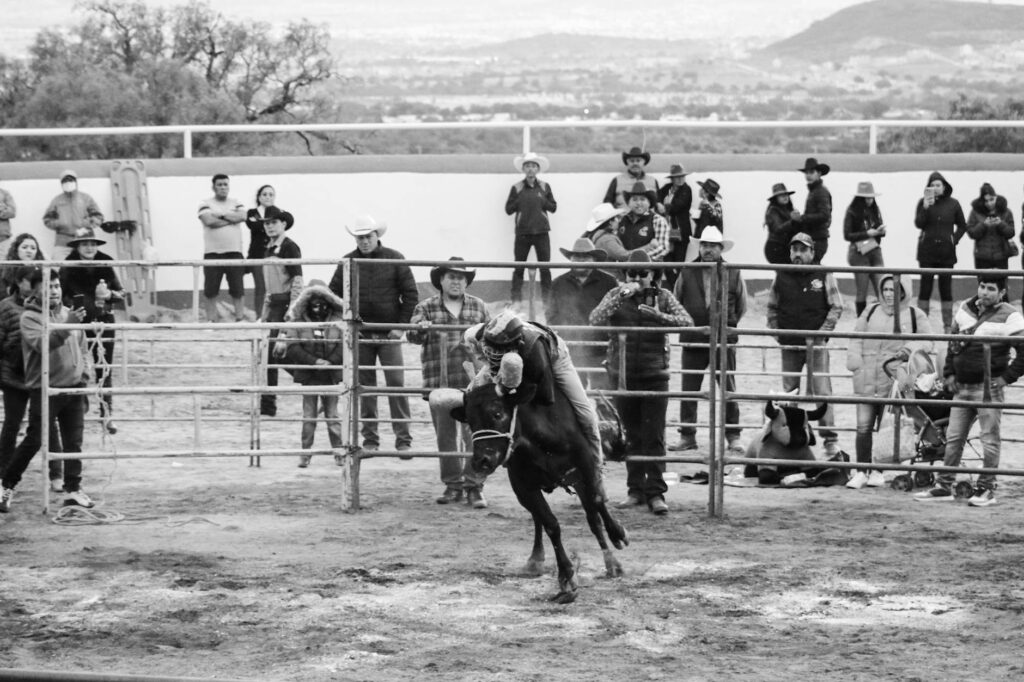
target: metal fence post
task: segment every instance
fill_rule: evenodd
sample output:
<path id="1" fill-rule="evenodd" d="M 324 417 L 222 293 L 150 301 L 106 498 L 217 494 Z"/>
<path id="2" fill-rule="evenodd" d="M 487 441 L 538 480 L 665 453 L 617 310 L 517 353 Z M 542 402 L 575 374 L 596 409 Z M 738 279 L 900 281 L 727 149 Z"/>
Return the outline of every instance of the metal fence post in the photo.
<path id="1" fill-rule="evenodd" d="M 869 125 L 869 155 L 876 155 L 878 152 L 878 130 L 879 128 L 877 123 L 873 123 Z"/>
<path id="2" fill-rule="evenodd" d="M 191 159 L 193 154 L 192 135 L 191 129 L 185 129 L 183 132 L 183 158 L 187 159 Z"/>
<path id="3" fill-rule="evenodd" d="M 360 475 L 361 455 L 358 446 L 360 435 L 360 401 L 361 387 L 359 381 L 359 296 L 358 267 L 354 267 L 351 259 L 345 259 L 340 263 L 343 269 L 344 297 L 348 302 L 348 346 L 351 370 L 349 386 L 351 441 L 349 453 L 346 458 L 349 463 L 348 472 L 350 489 L 349 498 L 349 509 L 357 512 L 360 506 Z"/>
<path id="4" fill-rule="evenodd" d="M 724 432 L 720 429 L 724 415 L 721 407 L 723 403 L 719 372 L 720 368 L 719 349 L 724 343 L 721 333 L 721 301 L 719 291 L 721 285 L 720 268 L 722 263 L 717 263 L 710 271 L 710 288 L 713 293 L 709 318 L 708 346 L 709 442 L 709 489 L 708 516 L 712 518 L 720 518 L 722 514 L 724 463 Z"/>

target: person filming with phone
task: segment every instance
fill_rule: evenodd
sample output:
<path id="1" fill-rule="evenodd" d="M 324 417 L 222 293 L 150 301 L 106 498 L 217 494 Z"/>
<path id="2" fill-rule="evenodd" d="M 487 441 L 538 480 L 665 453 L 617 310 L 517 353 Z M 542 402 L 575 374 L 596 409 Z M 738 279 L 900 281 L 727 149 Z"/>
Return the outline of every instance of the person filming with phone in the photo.
<path id="1" fill-rule="evenodd" d="M 966 221 L 960 204 L 952 195 L 952 187 L 937 170 L 930 175 L 922 198 L 917 204 L 915 224 L 921 232 L 918 239 L 917 258 L 920 268 L 941 268 L 952 270 L 957 262 L 956 247 L 967 231 Z M 952 272 L 938 275 L 941 311 L 944 333 L 949 333 L 953 318 Z M 918 307 L 928 315 L 934 279 L 933 274 L 921 274 L 919 284 Z"/>

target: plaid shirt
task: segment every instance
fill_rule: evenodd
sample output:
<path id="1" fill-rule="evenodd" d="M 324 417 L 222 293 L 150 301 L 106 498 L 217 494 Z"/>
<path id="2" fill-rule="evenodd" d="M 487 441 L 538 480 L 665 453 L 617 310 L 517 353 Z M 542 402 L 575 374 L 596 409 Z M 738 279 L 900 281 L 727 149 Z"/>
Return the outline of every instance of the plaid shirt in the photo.
<path id="1" fill-rule="evenodd" d="M 423 346 L 421 354 L 423 384 L 424 388 L 452 387 L 465 388 L 473 377 L 465 372 L 463 361 L 473 361 L 473 351 L 464 343 L 462 331 L 439 331 L 409 330 L 406 335 L 410 342 Z M 462 310 L 456 319 L 444 305 L 439 294 L 417 303 L 409 323 L 416 324 L 425 320 L 438 325 L 461 325 L 466 327 L 489 321 L 490 317 L 482 300 L 469 294 L 464 295 Z"/>

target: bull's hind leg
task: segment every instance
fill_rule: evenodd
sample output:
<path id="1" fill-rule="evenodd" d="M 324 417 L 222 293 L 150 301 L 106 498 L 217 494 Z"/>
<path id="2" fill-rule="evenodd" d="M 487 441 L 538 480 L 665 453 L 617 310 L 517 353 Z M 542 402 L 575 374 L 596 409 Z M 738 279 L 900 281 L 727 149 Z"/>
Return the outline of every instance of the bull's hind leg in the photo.
<path id="1" fill-rule="evenodd" d="M 514 460 L 509 465 L 509 476 L 512 487 L 520 504 L 530 512 L 535 522 L 535 527 L 542 526 L 550 539 L 557 563 L 559 592 L 552 597 L 552 601 L 565 604 L 575 601 L 578 590 L 578 583 L 573 565 L 562 544 L 560 525 L 550 508 L 537 480 Z"/>
<path id="2" fill-rule="evenodd" d="M 622 525 L 612 517 L 607 507 L 607 497 L 604 490 L 603 479 L 600 469 L 595 465 L 592 458 L 583 456 L 578 464 L 583 479 L 576 487 L 577 493 L 580 498 L 586 512 L 592 531 L 598 539 L 607 558 L 608 551 L 603 540 L 604 534 L 591 518 L 591 512 L 596 513 L 600 518 L 602 522 L 610 540 L 616 549 L 622 549 L 629 544 L 628 536 Z M 606 557 L 606 566 L 608 562 Z"/>
<path id="3" fill-rule="evenodd" d="M 609 519 L 618 528 L 624 538 L 625 532 L 610 515 L 607 520 L 603 517 L 607 515 L 607 510 L 603 502 L 595 503 L 592 496 L 587 494 L 585 485 L 579 485 L 576 490 L 581 500 L 591 532 L 596 538 L 601 549 L 608 577 L 622 577 L 623 569 L 617 558 L 608 546 L 605 535 L 605 525 Z M 621 550 L 621 544 L 615 545 Z"/>

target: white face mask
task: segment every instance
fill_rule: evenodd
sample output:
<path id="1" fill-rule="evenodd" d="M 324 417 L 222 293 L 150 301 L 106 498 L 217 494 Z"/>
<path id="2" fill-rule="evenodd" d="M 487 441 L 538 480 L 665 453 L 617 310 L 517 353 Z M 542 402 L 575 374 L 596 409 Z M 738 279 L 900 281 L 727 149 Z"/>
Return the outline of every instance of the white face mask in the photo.
<path id="1" fill-rule="evenodd" d="M 70 193 L 76 190 L 77 186 L 77 183 L 73 181 L 62 182 L 61 185 L 62 190 L 66 193 Z"/>

